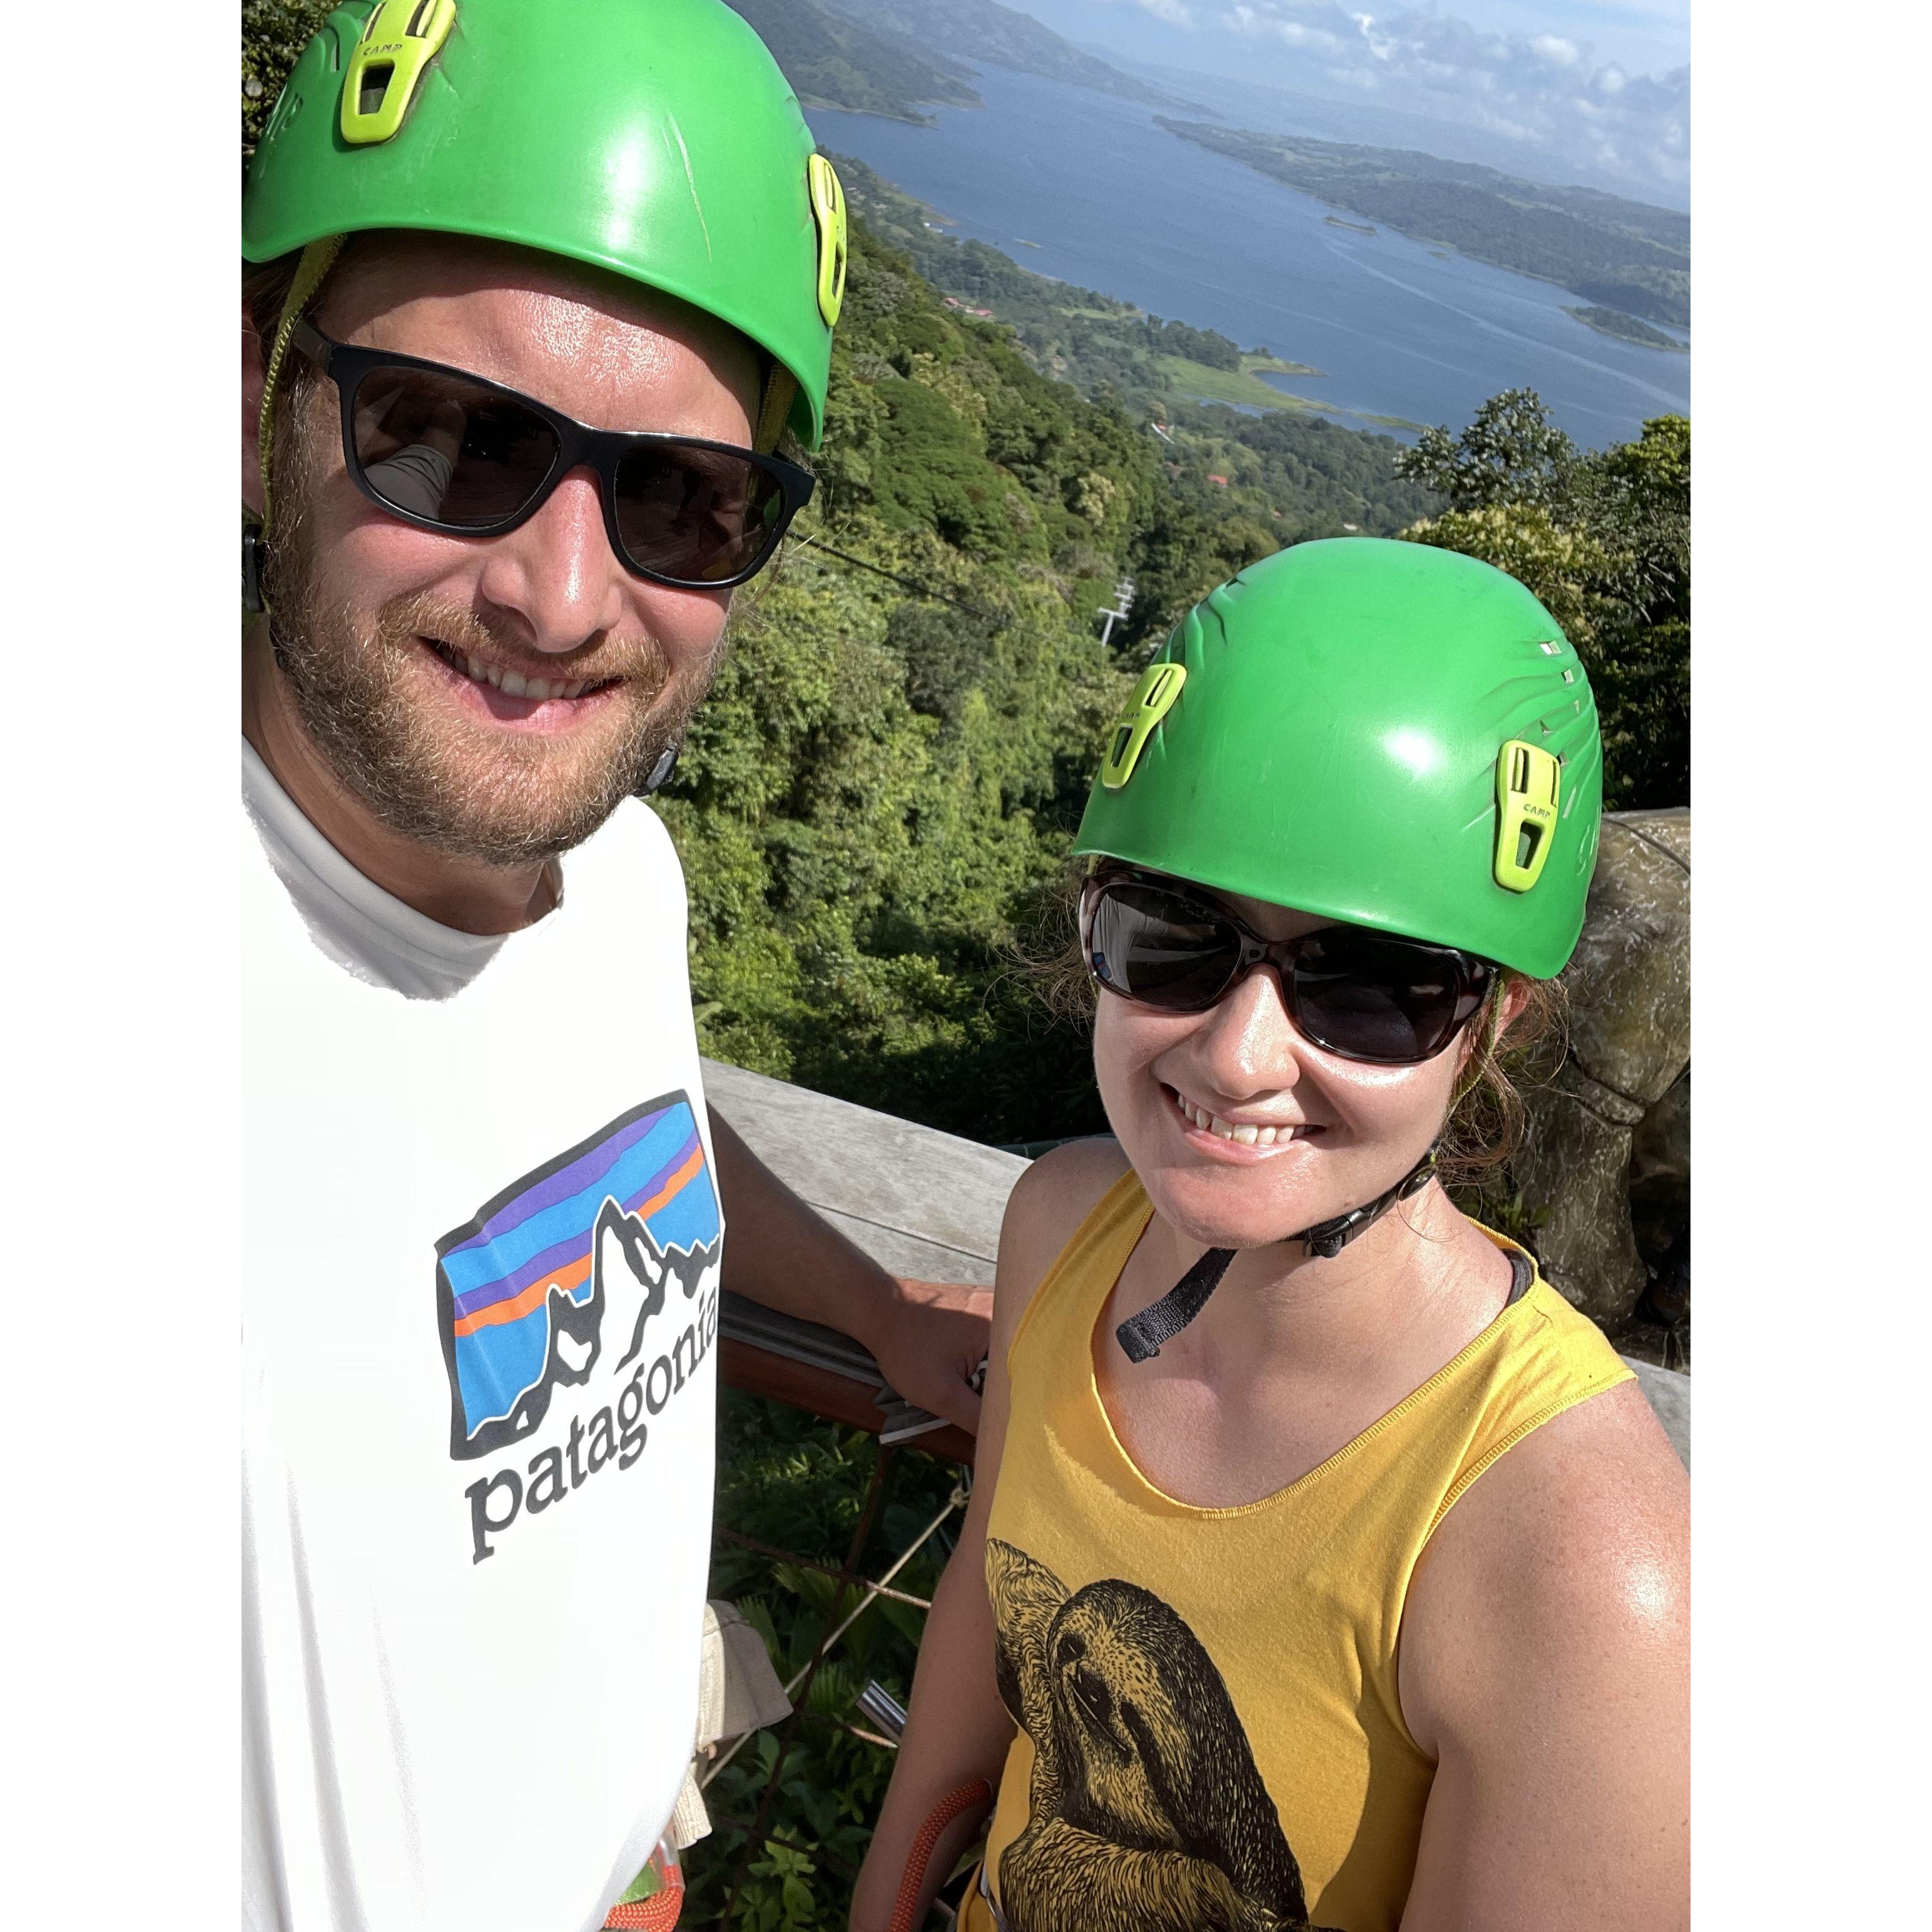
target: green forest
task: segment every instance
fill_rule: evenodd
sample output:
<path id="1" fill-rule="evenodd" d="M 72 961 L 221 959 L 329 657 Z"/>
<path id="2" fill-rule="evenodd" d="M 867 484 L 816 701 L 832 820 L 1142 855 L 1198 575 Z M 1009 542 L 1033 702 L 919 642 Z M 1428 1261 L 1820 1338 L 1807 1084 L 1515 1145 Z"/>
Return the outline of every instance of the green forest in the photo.
<path id="1" fill-rule="evenodd" d="M 701 1046 L 723 1059 L 988 1142 L 1048 1139 L 1099 1126 L 1083 1034 L 1041 1006 L 1022 961 L 1041 945 L 1103 730 L 1146 658 L 1190 602 L 1244 565 L 1291 542 L 1361 530 L 1484 556 L 1522 578 L 1549 605 L 1583 656 L 1602 704 L 1612 807 L 1688 801 L 1689 423 L 1669 416 L 1607 451 L 1579 449 L 1527 391 L 1495 398 L 1466 427 L 1431 428 L 1410 446 L 1290 407 L 1254 415 L 1188 400 L 1188 370 L 1236 376 L 1250 353 L 1220 336 L 1028 274 L 998 251 L 928 228 L 930 212 L 855 163 L 842 162 L 854 212 L 848 296 L 836 339 L 818 493 L 777 568 L 739 596 L 725 663 L 660 808 L 680 851 L 689 890 L 692 982 Z M 912 1606 L 885 1600 L 863 1616 L 812 1686 L 810 1708 L 755 1837 L 730 1923 L 758 1932 L 834 1932 L 890 1765 L 886 1754 L 841 1729 L 868 1677 L 905 1696 L 920 1618 Z M 878 1451 L 873 1438 L 732 1394 L 722 1403 L 718 1516 L 734 1532 L 838 1566 L 857 1527 Z M 762 1630 L 784 1677 L 809 1655 L 836 1587 L 827 1576 L 720 1540 L 711 1582 Z M 780 1745 L 768 1734 L 748 1745 L 707 1792 L 716 1830 L 688 1852 L 688 1924 L 715 1925 Z M 327 9 L 315 0 L 244 0 L 242 100 L 244 158 L 303 40 Z M 904 1547 L 944 1504 L 956 1472 L 911 1454 L 896 1462 L 864 1562 Z M 948 1546 L 942 1534 L 899 1580 L 927 1595 Z M 1128 616 L 1103 646 L 1099 614 L 1124 578 L 1135 584 Z"/>
<path id="2" fill-rule="evenodd" d="M 1028 72 L 1152 106 L 1196 106 L 1199 104 L 1158 91 L 1076 47 L 1031 16 L 989 0 L 727 0 L 765 39 L 804 103 L 917 122 L 931 119 L 921 107 L 937 105 L 974 106 L 980 101 L 965 59 Z"/>
<path id="3" fill-rule="evenodd" d="M 918 110 L 921 104 L 976 106 L 980 103 L 969 69 L 933 50 L 934 42 L 916 40 L 890 26 L 864 26 L 840 16 L 816 0 L 729 0 L 729 4 L 754 28 L 777 59 L 802 102 L 914 122 L 930 120 Z"/>
<path id="4" fill-rule="evenodd" d="M 1163 129 L 1237 160 L 1314 198 L 1361 214 L 1422 242 L 1446 244 L 1480 260 L 1561 284 L 1591 303 L 1681 328 L 1690 327 L 1690 220 L 1688 215 L 1590 189 L 1538 184 L 1478 164 L 1446 160 L 1426 154 L 1251 131 L 1156 117 Z"/>
<path id="5" fill-rule="evenodd" d="M 1578 451 L 1526 392 L 1496 399 L 1464 433 L 1431 430 L 1412 449 L 1314 417 L 1175 405 L 1094 374 L 1090 392 L 1041 372 L 1043 355 L 998 320 L 968 317 L 860 217 L 838 341 L 820 493 L 781 569 L 740 605 L 732 652 L 664 812 L 686 861 L 700 1038 L 718 1057 L 984 1141 L 1033 1142 L 1096 1126 L 1082 1039 L 1044 1014 L 1018 962 L 1051 907 L 1101 731 L 1138 664 L 1191 602 L 1239 566 L 1288 542 L 1358 528 L 1466 550 L 1510 567 L 1549 602 L 1590 664 L 1604 702 L 1612 803 L 1676 804 L 1688 798 L 1688 424 L 1662 418 L 1639 442 L 1598 454 Z M 1124 576 L 1136 586 L 1130 617 L 1103 650 L 1096 614 Z"/>
<path id="6" fill-rule="evenodd" d="M 830 0 L 836 12 L 871 28 L 902 34 L 950 55 L 1031 74 L 1149 105 L 1193 105 L 1130 76 L 1104 60 L 1083 51 L 1033 16 L 991 0 Z"/>

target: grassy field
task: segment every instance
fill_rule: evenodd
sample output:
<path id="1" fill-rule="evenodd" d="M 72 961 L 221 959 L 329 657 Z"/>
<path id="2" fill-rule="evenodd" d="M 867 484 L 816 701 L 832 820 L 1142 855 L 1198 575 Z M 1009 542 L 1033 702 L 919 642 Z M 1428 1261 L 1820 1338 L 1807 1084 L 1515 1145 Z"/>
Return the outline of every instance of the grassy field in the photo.
<path id="1" fill-rule="evenodd" d="M 1307 410 L 1318 406 L 1287 393 L 1261 380 L 1262 372 L 1318 379 L 1324 373 L 1310 366 L 1274 357 L 1244 355 L 1240 370 L 1224 370 L 1177 356 L 1158 356 L 1156 364 L 1178 392 L 1191 398 L 1256 409 Z"/>

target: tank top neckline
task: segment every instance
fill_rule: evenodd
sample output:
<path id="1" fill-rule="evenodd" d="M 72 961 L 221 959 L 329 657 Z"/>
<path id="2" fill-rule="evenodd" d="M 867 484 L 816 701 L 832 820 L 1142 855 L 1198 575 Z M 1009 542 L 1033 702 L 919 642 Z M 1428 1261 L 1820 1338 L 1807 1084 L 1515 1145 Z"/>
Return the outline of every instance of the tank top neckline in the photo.
<path id="1" fill-rule="evenodd" d="M 1162 1508 L 1205 1519 L 1231 1520 L 1263 1512 L 1304 1493 L 1429 1400 L 1475 1357 L 1494 1348 L 1522 1324 L 1539 1294 L 1550 1293 L 1526 1249 L 1478 1221 L 1471 1223 L 1513 1262 L 1520 1256 L 1532 1270 L 1528 1288 L 1518 1293 L 1513 1283 L 1510 1300 L 1463 1348 L 1409 1394 L 1308 1471 L 1283 1486 L 1249 1502 L 1222 1506 L 1191 1504 L 1166 1492 L 1142 1471 L 1119 1438 L 1099 1388 L 1093 1347 L 1107 1299 L 1154 1214 L 1154 1205 L 1131 1168 L 1091 1210 L 1087 1226 L 1120 1219 L 1120 1236 L 1130 1233 L 1113 1268 L 1095 1268 L 1085 1288 L 1088 1300 L 1076 1307 L 1073 1326 L 1085 1344 L 1079 1371 L 1079 1398 L 1090 1406 L 1104 1440 L 1135 1487 Z"/>

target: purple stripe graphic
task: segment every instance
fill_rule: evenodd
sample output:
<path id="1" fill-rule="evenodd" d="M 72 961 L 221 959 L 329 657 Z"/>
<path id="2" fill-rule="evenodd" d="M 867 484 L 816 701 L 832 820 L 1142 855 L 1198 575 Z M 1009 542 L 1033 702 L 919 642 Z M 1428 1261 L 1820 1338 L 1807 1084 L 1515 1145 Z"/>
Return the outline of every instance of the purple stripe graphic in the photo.
<path id="1" fill-rule="evenodd" d="M 449 1252 L 454 1253 L 485 1245 L 513 1229 L 532 1215 L 579 1193 L 616 1162 L 626 1150 L 652 1130 L 671 1109 L 665 1108 L 646 1115 L 514 1199 L 486 1222 L 478 1234 Z"/>
<path id="2" fill-rule="evenodd" d="M 510 1274 L 454 1298 L 454 1315 L 458 1319 L 478 1309 L 513 1297 L 558 1268 L 586 1253 L 592 1230 L 589 1227 L 546 1250 Z M 700 1143 L 695 1132 L 671 1159 L 620 1205 L 630 1213 L 659 1190 Z"/>

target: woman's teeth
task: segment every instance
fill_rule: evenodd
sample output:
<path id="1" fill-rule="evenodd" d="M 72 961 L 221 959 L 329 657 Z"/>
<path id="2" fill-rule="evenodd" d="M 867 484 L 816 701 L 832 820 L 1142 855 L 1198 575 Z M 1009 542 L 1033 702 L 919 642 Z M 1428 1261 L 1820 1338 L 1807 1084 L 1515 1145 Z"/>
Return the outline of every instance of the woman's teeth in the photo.
<path id="1" fill-rule="evenodd" d="M 1222 1138 L 1244 1145 L 1271 1146 L 1293 1138 L 1294 1125 L 1258 1126 L 1253 1124 L 1238 1125 L 1197 1106 L 1177 1093 L 1176 1101 L 1186 1118 L 1196 1128 Z"/>
<path id="2" fill-rule="evenodd" d="M 455 658 L 466 675 L 475 682 L 490 684 L 510 696 L 542 702 L 552 698 L 574 699 L 582 695 L 595 680 L 550 681 L 539 678 L 526 678 L 512 670 L 506 670 L 467 654 L 452 652 L 446 654 Z"/>

